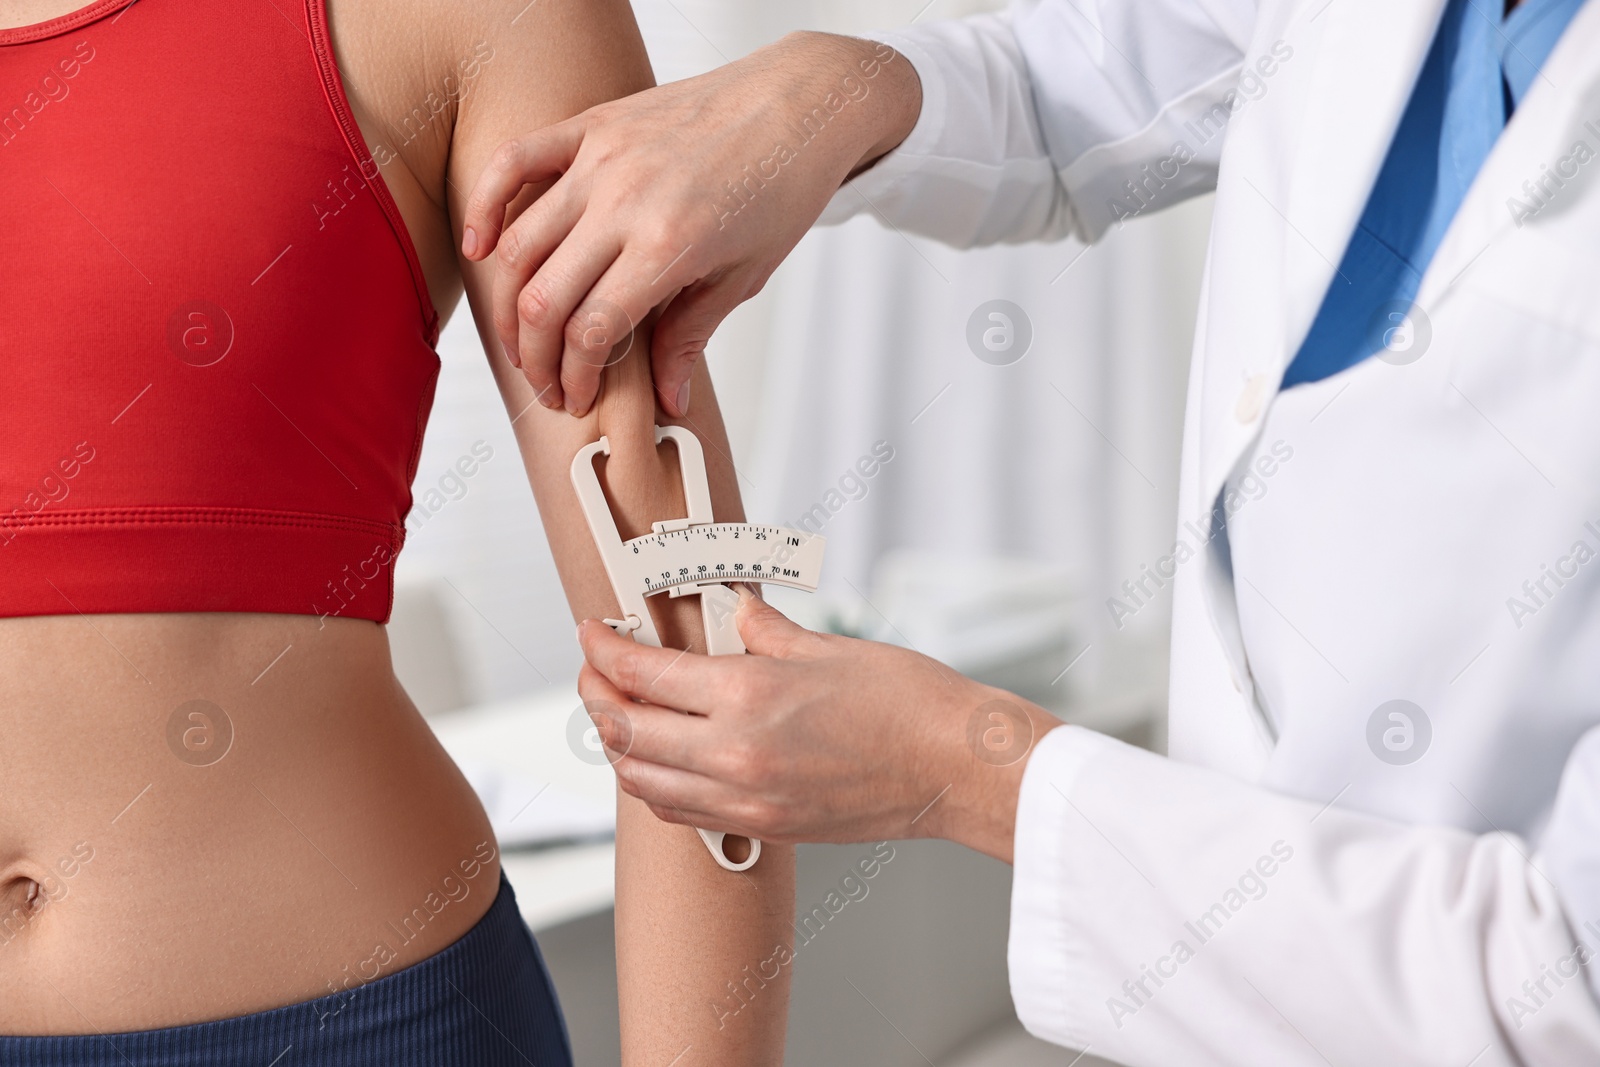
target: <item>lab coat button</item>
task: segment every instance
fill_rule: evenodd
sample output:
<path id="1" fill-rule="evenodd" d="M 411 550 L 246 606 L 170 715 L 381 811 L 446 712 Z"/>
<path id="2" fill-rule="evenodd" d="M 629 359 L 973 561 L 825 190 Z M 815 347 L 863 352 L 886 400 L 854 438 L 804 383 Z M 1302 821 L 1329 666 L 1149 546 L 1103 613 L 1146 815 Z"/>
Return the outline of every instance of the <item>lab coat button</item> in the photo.
<path id="1" fill-rule="evenodd" d="M 1254 422 L 1260 415 L 1265 407 L 1271 380 L 1267 375 L 1262 374 L 1250 378 L 1246 383 L 1237 400 L 1234 414 L 1240 423 L 1247 424 Z"/>

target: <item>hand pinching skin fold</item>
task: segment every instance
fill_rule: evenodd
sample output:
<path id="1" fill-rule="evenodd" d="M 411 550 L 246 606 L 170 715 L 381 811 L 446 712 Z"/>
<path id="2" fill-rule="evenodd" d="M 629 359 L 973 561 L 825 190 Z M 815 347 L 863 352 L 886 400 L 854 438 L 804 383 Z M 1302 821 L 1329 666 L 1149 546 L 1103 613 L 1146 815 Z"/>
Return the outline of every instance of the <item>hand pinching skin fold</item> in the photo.
<path id="1" fill-rule="evenodd" d="M 658 400 L 668 414 L 681 418 L 688 408 L 690 374 L 715 329 L 738 304 L 758 293 L 849 176 L 897 146 L 912 129 L 921 108 L 920 84 L 908 61 L 880 43 L 817 33 L 796 33 L 725 67 L 600 106 L 499 146 L 470 195 L 460 248 L 469 261 L 495 256 L 493 322 L 503 354 L 523 371 L 544 406 L 582 416 L 593 405 L 611 347 L 655 308 L 664 306 L 650 351 Z M 853 101 L 830 120 L 825 134 L 802 143 L 795 138 L 814 106 L 832 96 Z M 507 209 L 531 185 L 555 183 L 507 227 Z M 750 178 L 774 145 L 785 145 L 781 170 Z M 733 213 L 721 203 L 748 180 L 756 190 Z"/>

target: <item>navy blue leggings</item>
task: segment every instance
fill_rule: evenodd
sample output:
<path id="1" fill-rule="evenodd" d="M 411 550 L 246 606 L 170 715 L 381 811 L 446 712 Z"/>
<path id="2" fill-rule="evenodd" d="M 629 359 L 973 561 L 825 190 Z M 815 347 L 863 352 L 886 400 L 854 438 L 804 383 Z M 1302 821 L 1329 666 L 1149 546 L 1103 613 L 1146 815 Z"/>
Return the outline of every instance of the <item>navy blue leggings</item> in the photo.
<path id="1" fill-rule="evenodd" d="M 570 1050 L 555 991 L 533 937 L 519 914 L 512 888 L 503 875 L 496 899 L 484 917 L 462 938 L 431 958 L 350 991 L 251 1015 L 167 1029 L 117 1034 L 0 1038 L 0 1065 L 11 1067 L 407 1067 L 572 1067 Z"/>

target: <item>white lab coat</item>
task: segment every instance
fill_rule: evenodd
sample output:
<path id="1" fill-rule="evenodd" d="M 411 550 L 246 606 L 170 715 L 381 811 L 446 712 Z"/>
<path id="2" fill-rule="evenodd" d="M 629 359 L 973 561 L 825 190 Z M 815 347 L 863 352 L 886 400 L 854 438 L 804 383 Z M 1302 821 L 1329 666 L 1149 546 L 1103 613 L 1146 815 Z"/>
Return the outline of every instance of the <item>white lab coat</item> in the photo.
<path id="1" fill-rule="evenodd" d="M 1282 393 L 1277 383 L 1314 317 L 1381 165 L 1445 4 L 1436 0 L 1031 0 L 1010 12 L 886 34 L 923 78 L 924 113 L 908 141 L 834 198 L 825 222 L 870 208 L 894 225 L 962 245 L 1105 234 L 1123 219 L 1215 187 L 1215 221 L 1190 380 L 1174 553 L 1151 570 L 1174 585 L 1169 760 L 1069 726 L 1048 734 L 1030 758 L 1018 810 L 1010 951 L 1011 989 L 1021 1018 L 1034 1034 L 1138 1067 L 1600 1064 L 1600 1022 L 1587 957 L 1600 950 L 1600 530 L 1600 2 L 1581 11 L 1492 153 L 1428 271 L 1417 302 L 1428 322 L 1403 325 L 1397 354 Z M 1218 492 L 1230 503 L 1233 578 L 1206 541 Z"/>

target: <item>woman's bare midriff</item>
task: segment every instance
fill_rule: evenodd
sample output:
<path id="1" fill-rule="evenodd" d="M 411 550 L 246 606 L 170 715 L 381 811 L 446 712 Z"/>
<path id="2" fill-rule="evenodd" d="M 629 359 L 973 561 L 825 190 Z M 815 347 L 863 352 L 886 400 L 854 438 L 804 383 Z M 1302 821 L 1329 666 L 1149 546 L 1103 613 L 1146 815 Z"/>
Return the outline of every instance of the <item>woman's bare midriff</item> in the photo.
<path id="1" fill-rule="evenodd" d="M 289 615 L 169 614 L 37 617 L 0 619 L 0 1035 L 103 1033 L 174 1026 L 250 1013 L 355 988 L 433 955 L 469 930 L 493 901 L 500 873 L 494 839 L 480 804 L 394 677 L 384 627 L 367 621 Z"/>

